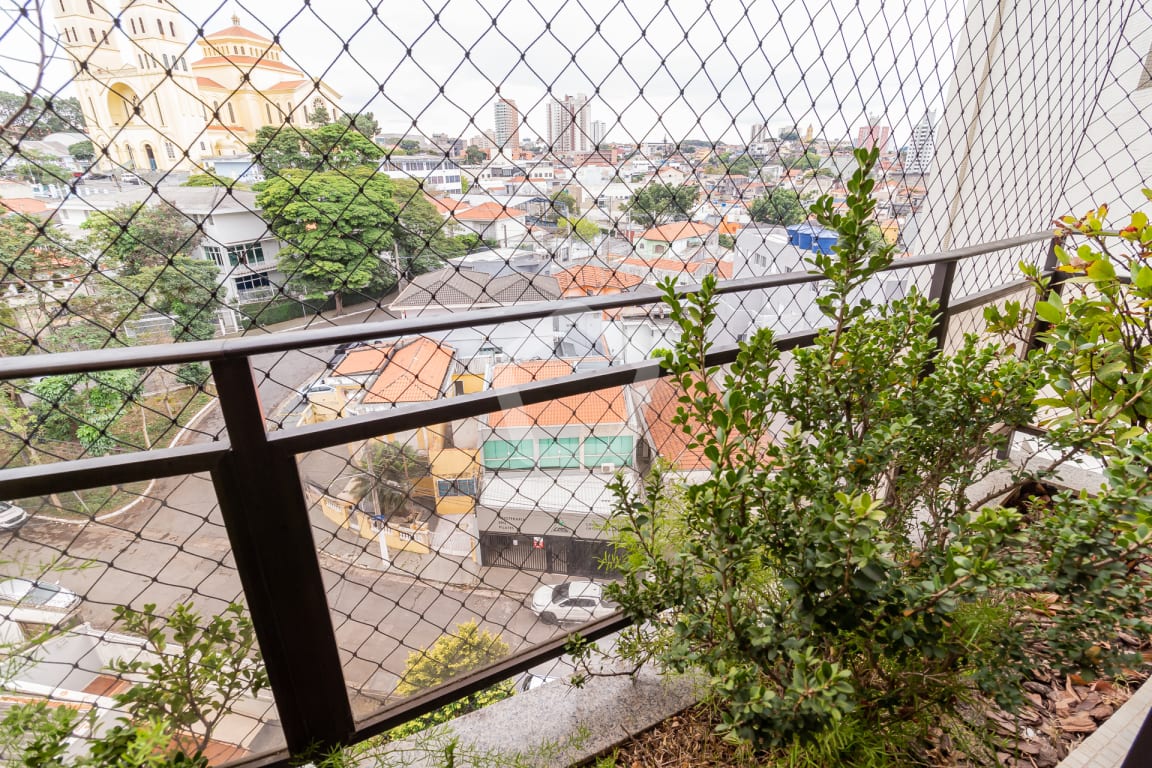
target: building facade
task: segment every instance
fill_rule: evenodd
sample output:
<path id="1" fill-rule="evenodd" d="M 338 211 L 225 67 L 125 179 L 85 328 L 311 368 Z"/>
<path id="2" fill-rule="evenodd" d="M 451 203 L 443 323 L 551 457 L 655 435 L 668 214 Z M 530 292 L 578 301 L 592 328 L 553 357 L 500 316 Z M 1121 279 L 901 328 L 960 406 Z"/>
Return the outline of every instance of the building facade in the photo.
<path id="1" fill-rule="evenodd" d="M 521 156 L 520 141 L 520 114 L 514 101 L 501 97 L 497 99 L 494 109 L 495 115 L 494 143 L 496 151 L 512 159 L 517 159 Z"/>
<path id="2" fill-rule="evenodd" d="M 930 172 L 935 155 L 934 126 L 934 115 L 933 111 L 928 111 L 923 118 L 914 128 L 911 143 L 904 164 L 907 173 L 926 174 Z"/>
<path id="3" fill-rule="evenodd" d="M 868 125 L 858 128 L 856 147 L 868 150 L 878 147 L 881 153 L 887 152 L 891 135 L 891 127 L 880 123 L 877 116 L 868 115 Z M 807 140 L 811 140 L 810 135 Z"/>
<path id="4" fill-rule="evenodd" d="M 580 94 L 574 97 L 566 95 L 562 100 L 554 99 L 547 104 L 548 144 L 553 153 L 589 152 L 592 146 L 590 110 L 587 96 Z"/>
<path id="5" fill-rule="evenodd" d="M 203 169 L 208 158 L 242 155 L 260 127 L 287 123 L 310 128 L 309 114 L 321 105 L 334 120 L 340 95 L 326 84 L 312 80 L 289 61 L 278 44 L 239 25 L 239 17 L 232 16 L 233 25 L 201 38 L 189 26 L 186 15 L 165 0 L 134 0 L 120 8 L 108 0 L 58 0 L 53 5 L 61 43 L 74 65 L 73 81 L 89 135 L 98 152 L 97 165 L 105 169 L 122 168 L 156 171 Z M 190 52 L 198 46 L 199 58 Z"/>

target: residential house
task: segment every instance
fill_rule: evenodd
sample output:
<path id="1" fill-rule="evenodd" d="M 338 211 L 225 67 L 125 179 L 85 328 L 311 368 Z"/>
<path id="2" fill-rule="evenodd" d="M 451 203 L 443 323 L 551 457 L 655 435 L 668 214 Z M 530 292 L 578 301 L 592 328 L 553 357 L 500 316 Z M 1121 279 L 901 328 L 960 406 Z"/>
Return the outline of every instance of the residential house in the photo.
<path id="1" fill-rule="evenodd" d="M 635 469 L 642 440 L 629 390 L 615 387 L 493 413 L 481 420 L 481 457 L 485 472 L 477 513 L 482 564 L 531 570 L 592 576 L 600 572 L 599 561 L 611 548 L 604 526 L 615 500 L 608 486 L 619 473 L 628 486 L 639 482 Z M 608 365 L 609 360 L 552 359 L 494 365 L 487 380 L 492 390 L 566 376 L 589 367 Z"/>
<path id="2" fill-rule="evenodd" d="M 639 235 L 635 241 L 637 255 L 643 257 L 677 258 L 683 261 L 690 261 L 705 246 L 715 246 L 717 242 L 717 235 L 715 226 L 693 222 L 683 221 L 669 223 L 648 229 Z"/>
<path id="3" fill-rule="evenodd" d="M 526 211 L 506 206 L 496 202 L 487 202 L 464 209 L 456 209 L 451 214 L 451 219 L 463 229 L 475 233 L 484 240 L 493 241 L 500 247 L 514 247 L 531 244 L 526 221 L 528 215 Z"/>

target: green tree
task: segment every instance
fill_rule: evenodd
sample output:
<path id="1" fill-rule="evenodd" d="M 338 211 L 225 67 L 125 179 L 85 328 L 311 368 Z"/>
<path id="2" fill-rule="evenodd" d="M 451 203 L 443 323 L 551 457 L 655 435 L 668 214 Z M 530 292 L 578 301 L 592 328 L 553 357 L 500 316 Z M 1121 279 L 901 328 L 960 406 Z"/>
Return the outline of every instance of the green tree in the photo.
<path id="1" fill-rule="evenodd" d="M 551 220 L 558 220 L 561 216 L 572 217 L 579 213 L 578 203 L 573 195 L 566 188 L 552 193 L 550 196 L 550 203 L 549 210 L 547 214 Z"/>
<path id="2" fill-rule="evenodd" d="M 718 243 L 720 247 L 727 249 L 733 249 L 735 246 L 735 240 L 731 235 L 725 234 L 720 234 L 718 237 Z"/>
<path id="3" fill-rule="evenodd" d="M 343 114 L 336 121 L 338 125 L 345 126 L 350 126 L 369 140 L 373 140 L 375 136 L 379 133 L 379 125 L 372 112 L 365 112 L 354 115 Z"/>
<path id="4" fill-rule="evenodd" d="M 34 220 L 18 215 L 11 215 L 0 218 L 0 267 L 4 267 L 3 278 L 5 282 L 13 278 L 22 282 L 30 283 L 46 272 L 51 271 L 60 261 L 70 258 L 74 252 L 74 245 L 69 237 L 53 223 Z"/>
<path id="5" fill-rule="evenodd" d="M 376 515 L 386 518 L 404 512 L 412 501 L 413 489 L 420 480 L 429 476 L 431 471 L 427 458 L 421 457 L 416 450 L 405 445 L 385 440 L 370 441 L 363 451 L 357 463 L 363 473 L 358 478 L 352 492 L 358 502 L 371 495 Z"/>
<path id="6" fill-rule="evenodd" d="M 79 102 L 75 97 L 56 98 L 46 102 L 42 97 L 0 91 L 0 131 L 15 142 L 23 138 L 36 140 L 54 132 L 77 132 L 84 130 L 85 124 Z"/>
<path id="7" fill-rule="evenodd" d="M 204 173 L 200 174 L 190 174 L 186 180 L 180 185 L 187 187 L 235 187 L 239 184 L 234 178 L 224 177 L 211 173 Z"/>
<path id="8" fill-rule="evenodd" d="M 52 156 L 46 153 L 23 147 L 19 147 L 16 152 L 0 165 L 9 171 L 26 179 L 32 183 L 39 184 L 54 184 L 69 183 L 73 177 L 71 171 L 65 168 Z"/>
<path id="9" fill-rule="evenodd" d="M 419 141 L 412 139 L 404 139 L 399 142 L 400 148 L 407 152 L 415 152 L 420 149 L 420 145 Z"/>
<path id="10" fill-rule="evenodd" d="M 384 150 L 358 131 L 338 123 L 329 123 L 313 129 L 298 129 L 291 125 L 265 126 L 258 130 L 254 141 L 248 145 L 250 150 L 267 175 L 275 175 L 289 169 L 320 171 L 345 170 L 362 166 L 375 166 L 384 156 Z"/>
<path id="11" fill-rule="evenodd" d="M 600 234 L 601 230 L 599 226 L 593 222 L 583 218 L 573 219 L 561 217 L 558 221 L 558 226 L 561 233 L 566 235 L 570 232 L 574 232 L 575 236 L 586 243 L 590 243 Z"/>
<path id="12" fill-rule="evenodd" d="M 122 675 L 144 675 L 148 681 L 113 696 L 135 720 L 163 723 L 192 744 L 194 753 L 198 754 L 206 748 L 216 727 L 241 698 L 255 695 L 269 686 L 269 682 L 259 654 L 253 625 L 240 605 L 233 603 L 220 614 L 205 619 L 188 604 L 177 604 L 169 616 L 157 615 L 155 604 L 145 605 L 143 612 L 119 605 L 115 608 L 116 618 L 126 632 L 145 637 L 155 660 L 116 659 L 109 668 Z"/>
<path id="13" fill-rule="evenodd" d="M 687 185 L 675 186 L 663 183 L 652 183 L 637 191 L 623 207 L 622 211 L 628 214 L 637 224 L 649 228 L 673 221 L 687 220 L 696 202 L 698 191 L 696 187 Z"/>
<path id="14" fill-rule="evenodd" d="M 331 116 L 327 107 L 322 101 L 316 100 L 313 110 L 307 114 L 308 121 L 319 126 L 325 126 L 332 123 Z"/>
<path id="15" fill-rule="evenodd" d="M 348 292 L 386 286 L 395 282 L 392 272 L 381 258 L 381 254 L 391 248 L 398 214 L 391 179 L 367 169 L 357 168 L 350 170 L 309 173 L 297 170 L 286 170 L 264 184 L 257 197 L 257 203 L 263 211 L 271 229 L 284 243 L 280 256 L 280 268 L 288 277 L 289 283 L 315 296 L 330 292 L 335 295 L 337 314 L 343 311 L 343 297 Z"/>
<path id="16" fill-rule="evenodd" d="M 80 227 L 88 232 L 86 243 L 105 267 L 117 269 L 125 276 L 135 275 L 147 266 L 162 266 L 179 256 L 189 256 L 198 245 L 203 233 L 191 218 L 166 202 L 154 205 L 126 204 L 104 211 L 94 211 Z"/>
<path id="17" fill-rule="evenodd" d="M 140 376 L 136 370 L 112 370 L 81 374 L 48 375 L 32 385 L 31 390 L 36 399 L 31 411 L 39 418 L 38 432 L 50 439 L 78 441 L 89 455 L 100 456 L 115 448 L 118 441 L 109 434 L 110 427 L 140 396 Z"/>
<path id="18" fill-rule="evenodd" d="M 788 165 L 789 169 L 809 171 L 810 170 L 817 170 L 823 162 L 823 158 L 814 151 L 808 150 L 802 155 L 790 161 Z"/>
<path id="19" fill-rule="evenodd" d="M 801 223 L 808 217 L 801 202 L 798 194 L 793 190 L 777 187 L 766 195 L 756 198 L 748 207 L 750 217 L 754 222 L 786 226 Z"/>
<path id="20" fill-rule="evenodd" d="M 395 267 L 398 272 L 397 278 L 406 279 L 443 267 L 443 256 L 455 254 L 444 232 L 445 222 L 433 204 L 428 200 L 419 183 L 411 179 L 392 179 L 393 198 L 398 210 L 394 233 Z"/>
<path id="21" fill-rule="evenodd" d="M 77 161 L 86 165 L 91 163 L 95 157 L 95 150 L 91 141 L 86 140 L 69 145 L 68 150 L 70 155 Z"/>
<path id="22" fill-rule="evenodd" d="M 663 502 L 674 481 L 656 472 L 641 493 L 615 482 L 621 582 L 606 589 L 640 625 L 650 621 L 653 647 L 668 667 L 701 670 L 721 704 L 724 730 L 762 746 L 788 749 L 827 732 L 906 734 L 910 717 L 933 726 L 956 718 L 966 699 L 982 693 L 1006 708 L 1021 702 L 1019 683 L 1038 663 L 1105 676 L 1129 661 L 1106 641 L 1117 631 L 1145 634 L 1152 588 L 1145 572 L 1134 578 L 1128 568 L 1152 544 L 1152 437 L 1140 435 L 1119 449 L 1097 495 L 1063 493 L 1028 513 L 983 503 L 972 487 L 1006 467 L 995 455 L 1007 442 L 998 425 L 1031 423 L 1050 379 L 1044 368 L 1071 355 L 1068 348 L 1039 349 L 1022 361 L 1016 345 L 970 332 L 944 353 L 932 336 L 937 305 L 917 293 L 883 306 L 856 297 L 863 284 L 892 263 L 895 247 L 869 237 L 875 210 L 873 169 L 880 153 L 860 150 L 842 213 L 826 195 L 811 208 L 818 223 L 840 233 L 836 252 L 810 257 L 828 289 L 815 301 L 826 322 L 810 347 L 793 350 L 785 364 L 769 330 L 757 331 L 727 368 L 705 365 L 709 325 L 717 320 L 716 280 L 709 275 L 698 293 L 681 298 L 670 280 L 663 287 L 680 339 L 660 360 L 684 393 L 674 421 L 710 464 L 708 479 L 682 489 L 675 506 Z M 1095 451 L 1089 433 L 1068 440 L 1055 431 L 1057 451 Z M 1019 471 L 986 497 L 991 500 L 1037 476 Z M 1045 601 L 1042 621 L 1033 616 L 1038 594 L 1054 595 L 1058 611 Z M 1102 340 L 1115 342 L 1114 320 Z M 896 755 L 911 744 L 891 744 Z"/>
<path id="23" fill-rule="evenodd" d="M 478 165 L 486 160 L 486 156 L 483 150 L 475 146 L 468 146 L 465 151 L 464 156 L 464 160 L 466 164 L 474 165 Z"/>
<path id="24" fill-rule="evenodd" d="M 474 620 L 456 625 L 454 630 L 442 636 L 428 648 L 410 653 L 395 692 L 400 695 L 410 695 L 435 686 L 472 671 L 489 665 L 507 656 L 511 649 L 500 636 L 480 628 Z M 467 696 L 393 730 L 389 735 L 393 738 L 400 738 L 479 709 L 512 694 L 511 684 L 502 683 Z"/>

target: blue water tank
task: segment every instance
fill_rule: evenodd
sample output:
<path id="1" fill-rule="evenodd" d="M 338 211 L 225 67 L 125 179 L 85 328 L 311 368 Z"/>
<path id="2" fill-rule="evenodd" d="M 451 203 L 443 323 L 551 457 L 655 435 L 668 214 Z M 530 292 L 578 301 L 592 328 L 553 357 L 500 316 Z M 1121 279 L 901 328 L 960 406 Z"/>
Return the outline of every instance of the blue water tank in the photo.
<path id="1" fill-rule="evenodd" d="M 802 249 L 809 250 L 813 247 L 814 235 L 810 226 L 802 226 L 802 228 L 797 230 L 797 242 L 794 244 Z"/>
<path id="2" fill-rule="evenodd" d="M 812 251 L 824 254 L 831 254 L 833 248 L 836 244 L 838 240 L 838 233 L 826 229 L 817 235 L 815 241 L 812 246 Z"/>
<path id="3" fill-rule="evenodd" d="M 792 225 L 785 228 L 788 235 L 788 241 L 790 245 L 797 246 L 799 245 L 799 234 L 800 228 L 804 225 Z"/>

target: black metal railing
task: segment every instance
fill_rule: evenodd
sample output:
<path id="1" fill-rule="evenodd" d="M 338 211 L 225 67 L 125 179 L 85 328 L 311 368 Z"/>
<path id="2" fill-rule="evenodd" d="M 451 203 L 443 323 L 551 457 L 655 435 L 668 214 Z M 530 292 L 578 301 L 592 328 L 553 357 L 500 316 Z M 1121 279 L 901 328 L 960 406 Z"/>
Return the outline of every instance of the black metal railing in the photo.
<path id="1" fill-rule="evenodd" d="M 320 745 L 334 746 L 361 741 L 563 653 L 566 637 L 560 636 L 518 652 L 494 664 L 387 707 L 357 722 L 351 712 L 297 460 L 300 454 L 374 437 L 495 412 L 516 405 L 527 405 L 658 378 L 665 373 L 654 360 L 597 369 L 560 378 L 399 407 L 392 410 L 268 432 L 252 365 L 253 356 L 358 340 L 377 339 L 650 304 L 660 300 L 657 292 L 648 287 L 631 293 L 536 303 L 517 307 L 231 339 L 0 359 L 0 380 L 192 362 L 210 362 L 226 430 L 215 442 L 0 470 L 0 498 L 19 498 L 150 479 L 210 472 L 230 544 L 269 676 L 288 748 L 245 758 L 244 765 L 282 765 Z M 931 268 L 930 296 L 940 304 L 935 338 L 945 345 L 955 317 L 1029 288 L 1021 279 L 966 296 L 952 296 L 958 264 L 1011 249 L 1035 248 L 1041 266 L 1052 232 L 1038 232 L 944 253 L 899 260 L 890 271 Z M 734 293 L 815 283 L 823 278 L 808 272 L 721 281 L 719 293 Z M 617 614 L 578 629 L 591 640 L 628 626 L 628 617 Z M 783 351 L 811 344 L 816 330 L 779 335 L 776 343 Z M 707 362 L 719 365 L 735 360 L 737 345 L 714 347 Z M 687 285 L 680 292 L 692 293 L 699 286 Z"/>

